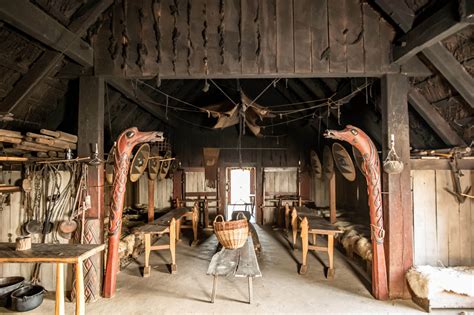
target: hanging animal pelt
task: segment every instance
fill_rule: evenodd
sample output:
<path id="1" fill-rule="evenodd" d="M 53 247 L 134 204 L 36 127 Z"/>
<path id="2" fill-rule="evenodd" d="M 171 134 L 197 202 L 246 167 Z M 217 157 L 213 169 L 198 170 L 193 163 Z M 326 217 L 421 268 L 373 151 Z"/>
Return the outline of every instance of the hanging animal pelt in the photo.
<path id="1" fill-rule="evenodd" d="M 204 164 L 205 172 L 205 176 L 206 186 L 210 188 L 216 188 L 218 162 L 220 150 L 219 148 L 211 148 L 207 147 L 203 149 Z"/>
<path id="2" fill-rule="evenodd" d="M 220 103 L 204 107 L 201 111 L 209 113 L 208 115 L 218 119 L 216 123 L 212 128 L 215 129 L 222 129 L 236 125 L 240 122 L 239 116 L 241 106 L 245 116 L 245 124 L 255 136 L 260 137 L 261 135 L 261 127 L 256 124 L 258 120 L 262 121 L 264 118 L 268 118 L 273 116 L 268 109 L 254 102 L 243 92 L 241 92 L 241 104 L 237 105 L 226 103 Z"/>

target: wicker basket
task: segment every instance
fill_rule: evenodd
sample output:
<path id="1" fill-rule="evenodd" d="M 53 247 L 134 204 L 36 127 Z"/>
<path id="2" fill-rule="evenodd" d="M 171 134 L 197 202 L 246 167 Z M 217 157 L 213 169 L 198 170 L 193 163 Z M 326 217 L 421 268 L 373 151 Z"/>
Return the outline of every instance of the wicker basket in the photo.
<path id="1" fill-rule="evenodd" d="M 217 238 L 222 245 L 224 247 L 228 249 L 236 249 L 242 247 L 245 243 L 248 237 L 248 224 L 247 220 L 243 214 L 239 213 L 237 217 L 238 220 L 232 221 L 225 221 L 223 215 L 218 215 L 215 219 L 213 223 L 214 228 L 214 232 Z M 220 217 L 220 221 L 218 220 Z M 243 217 L 240 219 L 238 218 Z"/>

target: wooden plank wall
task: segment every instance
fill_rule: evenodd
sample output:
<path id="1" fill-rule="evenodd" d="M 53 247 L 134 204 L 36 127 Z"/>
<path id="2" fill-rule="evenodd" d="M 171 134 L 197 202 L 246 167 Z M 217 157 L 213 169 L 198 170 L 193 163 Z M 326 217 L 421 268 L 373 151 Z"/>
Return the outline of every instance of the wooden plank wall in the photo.
<path id="1" fill-rule="evenodd" d="M 104 16 L 103 23 L 94 39 L 95 71 L 96 75 L 111 75 L 133 78 L 158 76 L 166 78 L 238 77 L 256 75 L 296 75 L 329 75 L 333 76 L 356 75 L 377 76 L 388 69 L 391 42 L 395 32 L 367 2 L 360 0 L 226 0 L 143 0 L 139 2 L 132 0 L 117 0 L 114 5 Z"/>
<path id="2" fill-rule="evenodd" d="M 463 204 L 459 204 L 455 198 L 446 189 L 454 190 L 450 170 L 411 170 L 411 176 L 412 184 L 414 220 L 414 265 L 451 266 L 474 266 L 474 199 L 467 199 Z M 474 171 L 465 170 L 461 182 L 462 187 L 474 186 Z"/>
<path id="3" fill-rule="evenodd" d="M 296 195 L 298 190 L 297 185 L 297 167 L 289 167 L 287 168 L 264 168 L 265 183 L 264 184 L 265 198 L 271 198 L 276 195 L 285 194 L 291 194 Z M 275 216 L 275 209 L 271 208 L 264 208 L 263 215 L 263 224 L 273 224 Z M 276 205 L 276 203 L 267 201 L 266 200 L 265 205 Z"/>
<path id="4" fill-rule="evenodd" d="M 356 178 L 352 183 L 344 178 L 336 168 L 336 208 L 355 212 L 359 218 L 367 221 L 369 225 L 369 211 L 367 189 L 366 178 L 356 169 Z"/>
<path id="5" fill-rule="evenodd" d="M 171 202 L 173 194 L 173 180 L 169 179 L 159 180 L 158 179 L 154 181 L 154 207 L 159 210 L 164 209 L 171 207 Z M 144 204 L 148 204 L 148 176 L 145 172 L 140 178 L 137 183 L 138 197 L 137 203 Z"/>
<path id="6" fill-rule="evenodd" d="M 186 197 L 186 193 L 201 193 L 216 192 L 216 188 L 210 188 L 206 186 L 205 182 L 205 178 L 204 169 L 193 168 L 191 169 L 185 170 L 185 189 L 184 194 Z M 209 211 L 211 218 L 216 214 L 216 209 L 212 207 L 218 206 L 215 201 L 213 202 L 209 202 L 208 204 L 210 208 Z M 187 196 L 186 199 L 198 199 L 197 197 L 193 196 Z M 193 206 L 193 203 L 188 202 L 185 206 Z M 209 198 L 214 198 L 213 196 Z"/>
<path id="7" fill-rule="evenodd" d="M 0 242 L 14 242 L 16 238 L 21 235 L 21 227 L 27 220 L 26 212 L 23 206 L 22 194 L 19 192 L 10 195 L 10 205 L 4 206 L 2 211 L 0 211 Z M 34 264 L 27 263 L 23 264 L 4 263 L 0 265 L 0 277 L 9 276 L 22 276 L 28 280 L 30 279 Z M 48 290 L 55 291 L 55 281 L 56 273 L 54 264 L 42 264 L 40 272 L 41 285 Z M 21 171 L 3 171 L 3 177 L 6 183 L 18 185 L 21 178 Z M 69 178 L 68 174 L 61 172 L 63 176 L 61 189 L 63 189 Z M 58 235 L 58 241 L 61 243 L 67 243 L 70 241 Z M 72 268 L 68 265 L 67 270 L 67 274 L 72 276 Z M 67 287 L 70 288 L 72 278 L 68 276 Z M 58 222 L 66 218 L 66 215 L 62 215 L 56 222 Z M 39 237 L 33 239 L 33 242 L 39 242 Z M 50 243 L 51 233 L 46 240 Z"/>

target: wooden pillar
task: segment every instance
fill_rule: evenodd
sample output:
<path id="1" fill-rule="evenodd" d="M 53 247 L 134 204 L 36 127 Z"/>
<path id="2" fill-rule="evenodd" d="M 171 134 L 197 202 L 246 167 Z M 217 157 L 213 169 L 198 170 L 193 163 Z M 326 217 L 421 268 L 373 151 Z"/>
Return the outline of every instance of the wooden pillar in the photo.
<path id="1" fill-rule="evenodd" d="M 148 223 L 152 223 L 154 221 L 154 217 L 155 205 L 154 207 L 155 200 L 154 195 L 155 197 L 155 190 L 154 188 L 155 184 L 155 180 L 153 180 L 148 178 Z"/>
<path id="2" fill-rule="evenodd" d="M 263 165 L 262 150 L 257 150 L 257 164 L 255 170 L 256 184 L 255 197 L 255 201 L 256 223 L 262 225 L 263 225 L 263 212 L 264 208 L 262 206 L 264 205 L 263 174 Z"/>
<path id="3" fill-rule="evenodd" d="M 336 175 L 334 172 L 331 177 L 328 181 L 329 198 L 330 216 L 330 223 L 335 223 L 336 221 Z"/>
<path id="4" fill-rule="evenodd" d="M 104 159 L 104 79 L 91 76 L 84 76 L 79 79 L 78 132 L 78 156 L 82 157 L 91 155 L 97 143 L 98 152 L 100 158 Z M 92 244 L 103 244 L 104 192 L 104 164 L 96 166 L 89 165 L 88 170 L 88 191 L 91 197 L 91 208 L 86 213 L 86 221 L 84 235 L 85 243 Z M 102 279 L 103 262 L 100 255 L 96 255 L 84 261 L 85 286 L 86 300 L 89 302 L 97 300 L 100 296 L 100 291 Z"/>
<path id="5" fill-rule="evenodd" d="M 389 292 L 389 298 L 410 298 L 405 279 L 405 273 L 413 265 L 413 217 L 411 201 L 410 180 L 410 154 L 408 106 L 407 100 L 408 86 L 408 81 L 406 76 L 399 74 L 390 74 L 384 76 L 381 81 L 383 154 L 382 161 L 387 155 L 390 143 L 390 134 L 395 135 L 395 150 L 405 165 L 402 174 L 391 175 L 383 172 L 382 191 L 386 192 L 383 196 L 383 208 L 386 233 L 385 246 Z"/>
<path id="6" fill-rule="evenodd" d="M 184 171 L 180 169 L 174 172 L 173 177 L 173 199 L 177 199 L 178 197 L 181 201 L 183 198 L 183 191 L 184 175 Z M 178 209 L 181 205 L 177 205 Z"/>

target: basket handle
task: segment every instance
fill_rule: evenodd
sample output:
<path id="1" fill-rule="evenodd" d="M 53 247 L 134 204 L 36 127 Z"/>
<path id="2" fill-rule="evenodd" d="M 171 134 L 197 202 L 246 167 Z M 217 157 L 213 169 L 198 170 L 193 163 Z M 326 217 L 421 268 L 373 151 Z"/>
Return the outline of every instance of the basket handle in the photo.
<path id="1" fill-rule="evenodd" d="M 236 219 L 240 219 L 239 218 L 241 215 L 243 220 L 244 219 L 247 220 L 246 216 L 242 213 L 244 212 L 239 212 L 237 215 Z"/>
<path id="2" fill-rule="evenodd" d="M 222 222 L 225 222 L 225 220 L 223 216 L 224 215 L 217 215 L 214 220 L 214 223 L 218 222 L 218 218 L 221 218 Z"/>

